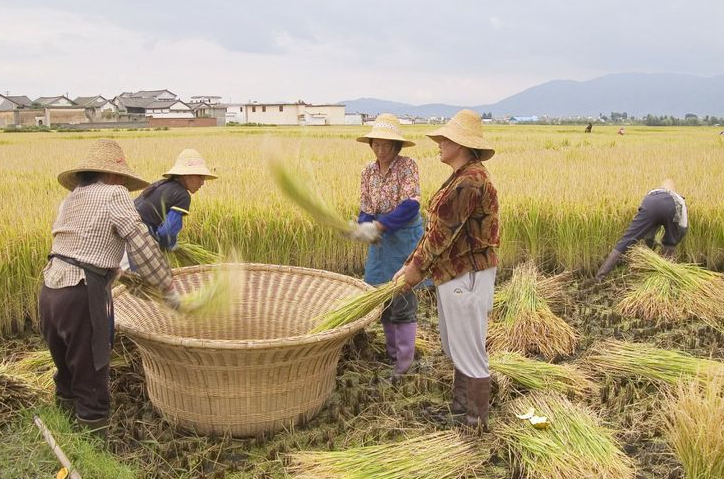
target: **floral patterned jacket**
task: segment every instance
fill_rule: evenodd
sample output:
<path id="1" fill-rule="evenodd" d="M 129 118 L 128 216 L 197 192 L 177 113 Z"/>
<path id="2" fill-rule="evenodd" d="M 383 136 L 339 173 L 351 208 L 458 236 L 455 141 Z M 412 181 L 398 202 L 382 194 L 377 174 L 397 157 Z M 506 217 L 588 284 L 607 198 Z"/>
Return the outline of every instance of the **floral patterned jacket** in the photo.
<path id="1" fill-rule="evenodd" d="M 479 271 L 498 265 L 498 260 L 495 249 L 499 244 L 499 208 L 497 192 L 491 181 L 489 173 L 480 161 L 471 161 L 453 173 L 432 198 L 428 208 L 428 220 L 423 237 L 416 248 L 407 260 L 406 264 L 412 263 L 427 276 L 432 276 L 434 283 L 438 285 L 469 271 Z"/>

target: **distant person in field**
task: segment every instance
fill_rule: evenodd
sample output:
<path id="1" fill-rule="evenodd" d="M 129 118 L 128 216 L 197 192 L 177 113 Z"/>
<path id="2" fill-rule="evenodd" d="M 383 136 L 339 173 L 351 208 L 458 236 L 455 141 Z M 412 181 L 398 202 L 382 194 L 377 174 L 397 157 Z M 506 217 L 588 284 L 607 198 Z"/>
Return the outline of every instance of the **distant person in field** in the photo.
<path id="1" fill-rule="evenodd" d="M 674 182 L 670 179 L 665 179 L 661 187 L 650 191 L 643 199 L 636 215 L 621 239 L 610 253 L 596 274 L 595 278 L 598 283 L 614 268 L 619 261 L 621 256 L 635 243 L 643 239 L 648 247 L 654 248 L 656 233 L 663 227 L 664 233 L 662 240 L 662 255 L 669 257 L 674 256 L 676 246 L 681 242 L 688 229 L 688 215 L 684 197 L 675 191 Z"/>
<path id="2" fill-rule="evenodd" d="M 157 181 L 146 188 L 135 201 L 135 206 L 143 221 L 162 249 L 167 250 L 174 250 L 177 245 L 177 237 L 183 226 L 183 219 L 190 213 L 191 195 L 197 192 L 204 184 L 206 180 L 216 179 L 217 175 L 212 174 L 206 165 L 204 158 L 195 149 L 185 149 L 179 154 L 173 167 L 163 175 L 165 179 Z"/>
<path id="3" fill-rule="evenodd" d="M 395 274 L 395 278 L 403 276 L 408 287 L 413 287 L 427 277 L 431 277 L 436 287 L 439 327 L 443 352 L 452 360 L 454 367 L 452 412 L 454 421 L 487 430 L 491 383 L 486 341 L 488 314 L 493 304 L 494 286 L 498 262 L 496 250 L 499 244 L 499 208 L 497 192 L 483 163 L 496 153 L 485 141 L 480 115 L 470 110 L 461 110 L 444 126 L 426 135 L 439 144 L 440 161 L 451 167 L 452 173 L 431 199 L 428 208 L 428 220 L 423 237 L 402 268 Z"/>
<path id="4" fill-rule="evenodd" d="M 163 255 L 136 211 L 129 193 L 149 185 L 127 165 L 122 148 L 113 140 L 98 140 L 92 146 L 85 160 L 76 168 L 62 172 L 58 177 L 59 183 L 71 192 L 61 204 L 52 229 L 53 238 L 50 259 L 43 271 L 43 283 L 39 298 L 40 326 L 43 337 L 48 345 L 56 370 L 54 377 L 56 404 L 65 412 L 75 417 L 76 421 L 102 439 L 106 440 L 110 409 L 109 376 L 109 360 L 113 339 L 113 302 L 110 289 L 125 250 L 129 252 L 141 278 L 162 292 L 167 304 L 175 308 L 179 306 L 179 296 L 172 283 L 171 271 Z"/>
<path id="5" fill-rule="evenodd" d="M 625 130 L 624 127 L 620 127 L 618 130 L 617 134 L 619 135 L 623 135 L 625 134 Z"/>
<path id="6" fill-rule="evenodd" d="M 585 133 L 590 133 L 592 132 L 592 128 L 593 126 L 591 122 L 589 122 L 585 129 Z"/>
<path id="7" fill-rule="evenodd" d="M 399 120 L 392 114 L 381 114 L 376 119 L 370 132 L 356 140 L 368 144 L 377 159 L 365 167 L 361 176 L 361 192 L 360 213 L 350 237 L 369 244 L 364 278 L 367 283 L 377 285 L 390 281 L 422 237 L 423 225 L 419 210 L 421 193 L 417 163 L 411 158 L 400 154 L 401 149 L 416 144 L 402 136 Z M 393 298 L 383 311 L 381 320 L 386 340 L 386 352 L 394 363 L 393 374 L 399 376 L 408 371 L 414 359 L 418 301 L 413 291 L 409 291 Z"/>

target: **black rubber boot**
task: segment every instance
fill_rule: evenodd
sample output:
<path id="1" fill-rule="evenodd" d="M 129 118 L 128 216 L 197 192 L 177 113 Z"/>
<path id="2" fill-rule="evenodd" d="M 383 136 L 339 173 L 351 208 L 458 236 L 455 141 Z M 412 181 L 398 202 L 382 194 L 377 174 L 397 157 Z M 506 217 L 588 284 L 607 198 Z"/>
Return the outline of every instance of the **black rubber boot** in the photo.
<path id="1" fill-rule="evenodd" d="M 105 449 L 108 447 L 108 437 L 109 421 L 108 417 L 92 420 L 83 419 L 79 417 L 75 417 L 79 426 L 88 430 L 92 436 L 97 438 L 102 442 Z"/>

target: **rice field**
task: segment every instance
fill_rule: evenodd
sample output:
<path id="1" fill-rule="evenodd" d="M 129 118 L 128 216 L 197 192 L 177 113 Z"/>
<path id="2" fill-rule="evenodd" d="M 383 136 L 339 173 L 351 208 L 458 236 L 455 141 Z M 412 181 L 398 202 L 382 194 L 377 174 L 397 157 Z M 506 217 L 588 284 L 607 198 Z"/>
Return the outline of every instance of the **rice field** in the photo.
<path id="1" fill-rule="evenodd" d="M 531 350 L 524 354 L 501 351 L 490 354 L 494 383 L 490 435 L 463 439 L 476 454 L 471 464 L 450 454 L 452 477 L 580 477 L 572 464 L 603 477 L 671 478 L 715 478 L 722 469 L 702 458 L 724 456 L 719 444 L 707 444 L 696 417 L 721 417 L 721 387 L 705 390 L 702 371 L 723 367 L 724 333 L 696 316 L 683 321 L 654 321 L 619 311 L 618 304 L 631 285 L 615 273 L 607 283 L 590 288 L 581 286 L 581 279 L 591 276 L 631 220 L 642 196 L 666 177 L 673 178 L 689 207 L 691 229 L 677 252 L 679 261 L 698 263 L 721 272 L 724 268 L 724 200 L 719 191 L 724 168 L 724 144 L 716 128 L 662 128 L 628 127 L 625 137 L 617 136 L 615 127 L 597 127 L 593 134 L 583 134 L 583 127 L 489 126 L 485 129 L 498 154 L 487 164 L 500 194 L 502 234 L 498 288 L 513 278 L 513 269 L 529 259 L 541 273 L 534 281 L 537 288 L 553 287 L 553 273 L 567 271 L 552 297 L 541 294 L 559 318 L 577 332 L 576 350 L 553 360 Z M 34 331 L 16 340 L 15 334 L 34 327 L 37 283 L 51 243 L 50 228 L 65 191 L 55 181 L 57 173 L 78 163 L 94 139 L 112 137 L 124 148 L 130 164 L 149 180 L 159 178 L 183 148 L 197 148 L 221 179 L 207 183 L 195 197 L 181 240 L 215 251 L 233 252 L 246 261 L 306 266 L 355 275 L 362 273 L 365 250 L 315 222 L 278 192 L 266 161 L 280 157 L 299 170 L 308 187 L 344 218 L 357 216 L 360 170 L 373 158 L 369 147 L 354 141 L 367 127 L 291 128 L 237 127 L 159 131 L 15 134 L 0 134 L 0 160 L 7 171 L 0 188 L 0 338 L 0 358 L 8 364 L 45 348 Z M 418 358 L 415 370 L 397 384 L 390 381 L 381 326 L 372 325 L 346 345 L 337 373 L 335 389 L 320 414 L 306 425 L 272 435 L 243 439 L 197 436 L 166 423 L 150 405 L 136 347 L 121 334 L 113 353 L 122 360 L 112 367 L 111 453 L 100 458 L 40 399 L 44 391 L 28 390 L 0 367 L 0 387 L 18 391 L 17 404 L 8 404 L 0 425 L 0 477 L 44 477 L 57 472 L 56 462 L 29 420 L 36 411 L 55 429 L 71 459 L 88 468 L 90 477 L 227 478 L 276 478 L 308 475 L 338 477 L 339 458 L 357 461 L 355 467 L 381 467 L 373 459 L 406 440 L 445 437 L 437 452 L 456 446 L 435 418 L 447 410 L 453 368 L 441 351 L 434 300 L 423 290 L 419 315 Z M 429 199 L 450 172 L 437 158 L 437 146 L 423 135 L 433 127 L 405 127 L 405 135 L 419 144 L 403 151 L 418 160 L 424 200 Z M 536 429 L 524 429 L 515 417 L 531 404 L 548 416 L 556 441 L 538 441 Z M 390 461 L 385 467 L 401 471 L 417 469 L 414 460 Z M 545 393 L 565 394 L 567 398 L 539 400 Z M 600 443 L 599 433 L 608 441 L 605 450 L 587 445 Z M 689 446 L 690 437 L 703 447 Z"/>

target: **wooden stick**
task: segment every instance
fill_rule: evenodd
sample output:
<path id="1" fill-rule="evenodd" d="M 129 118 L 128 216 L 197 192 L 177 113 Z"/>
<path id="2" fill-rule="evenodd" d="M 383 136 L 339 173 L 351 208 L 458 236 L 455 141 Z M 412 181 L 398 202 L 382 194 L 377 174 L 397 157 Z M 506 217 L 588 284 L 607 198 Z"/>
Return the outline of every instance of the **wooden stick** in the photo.
<path id="1" fill-rule="evenodd" d="M 62 466 L 68 470 L 70 479 L 82 479 L 80 474 L 73 467 L 69 460 L 55 440 L 50 431 L 45 425 L 39 417 L 35 414 L 34 418 L 34 422 L 43 435 L 45 440 L 58 459 Z"/>

